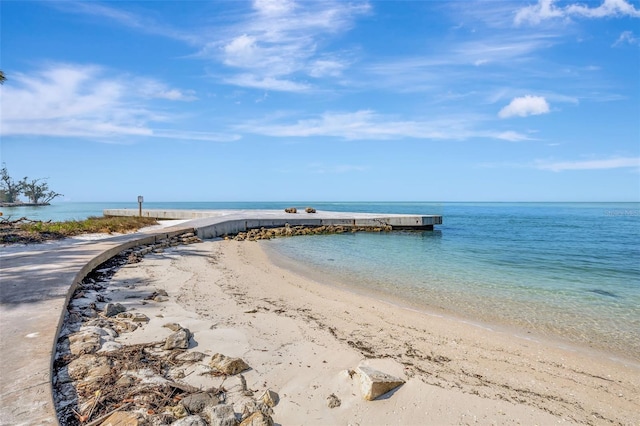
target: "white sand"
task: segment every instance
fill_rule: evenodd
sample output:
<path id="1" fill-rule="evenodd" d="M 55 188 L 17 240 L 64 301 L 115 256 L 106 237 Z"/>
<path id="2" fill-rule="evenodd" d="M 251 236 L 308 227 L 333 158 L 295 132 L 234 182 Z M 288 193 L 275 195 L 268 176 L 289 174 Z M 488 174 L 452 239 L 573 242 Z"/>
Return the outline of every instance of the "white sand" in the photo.
<path id="1" fill-rule="evenodd" d="M 280 395 L 280 402 L 275 408 L 274 422 L 285 425 L 480 424 L 640 424 L 640 366 L 636 363 L 610 359 L 601 355 L 518 337 L 510 333 L 493 331 L 460 321 L 413 311 L 307 279 L 271 263 L 258 242 L 211 241 L 170 250 L 162 254 L 148 255 L 141 263 L 124 267 L 113 277 L 109 297 L 151 317 L 150 323 L 134 332 L 121 335 L 120 340 L 133 343 L 163 340 L 170 332 L 161 325 L 174 321 L 194 332 L 192 349 L 211 355 L 217 352 L 244 358 L 253 369 L 245 373 L 249 389 L 260 392 L 269 387 Z M 370 402 L 362 400 L 357 377 L 350 378 L 347 372 L 362 363 L 405 379 L 407 383 L 383 399 Z M 221 379 L 187 371 L 186 381 L 195 386 L 219 386 Z M 169 293 L 170 301 L 142 303 L 141 296 L 162 288 Z M 333 393 L 342 401 L 338 408 L 328 408 L 327 397 Z"/>

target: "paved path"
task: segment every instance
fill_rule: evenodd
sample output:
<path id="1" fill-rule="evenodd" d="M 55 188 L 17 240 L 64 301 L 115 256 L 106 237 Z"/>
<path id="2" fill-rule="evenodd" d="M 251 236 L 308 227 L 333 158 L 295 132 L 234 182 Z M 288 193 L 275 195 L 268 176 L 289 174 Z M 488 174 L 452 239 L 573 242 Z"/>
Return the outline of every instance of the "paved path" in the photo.
<path id="1" fill-rule="evenodd" d="M 57 242 L 18 247 L 0 248 L 0 425 L 35 425 L 58 424 L 52 398 L 51 369 L 58 330 L 72 289 L 94 268 L 123 250 L 141 244 L 150 243 L 167 236 L 167 232 L 176 231 L 175 227 L 146 233 L 141 233 L 94 241 L 65 240 Z M 193 228 L 180 226 L 178 230 L 182 232 Z"/>

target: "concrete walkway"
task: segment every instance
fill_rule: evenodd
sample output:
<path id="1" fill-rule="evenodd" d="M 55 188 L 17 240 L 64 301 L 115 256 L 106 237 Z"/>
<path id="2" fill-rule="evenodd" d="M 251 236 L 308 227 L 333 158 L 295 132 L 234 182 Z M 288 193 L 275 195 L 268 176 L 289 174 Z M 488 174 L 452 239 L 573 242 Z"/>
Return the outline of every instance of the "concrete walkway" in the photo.
<path id="1" fill-rule="evenodd" d="M 0 248 L 0 425 L 35 425 L 58 424 L 52 396 L 51 371 L 57 337 L 69 299 L 78 283 L 95 267 L 124 250 L 142 244 L 149 244 L 166 237 L 194 229 L 186 226 L 163 229 L 159 232 L 133 234 L 101 240 L 80 242 L 71 240 L 20 247 Z"/>
<path id="2" fill-rule="evenodd" d="M 68 302 L 78 283 L 97 266 L 124 250 L 139 245 L 150 244 L 183 232 L 196 231 L 201 238 L 210 238 L 254 228 L 280 226 L 285 224 L 300 225 L 340 224 L 344 225 L 373 226 L 388 223 L 401 227 L 419 227 L 433 222 L 442 224 L 440 216 L 381 215 L 325 212 L 292 215 L 279 211 L 226 211 L 210 212 L 208 217 L 186 215 L 184 219 L 200 217 L 177 226 L 100 240 L 88 241 L 64 240 L 60 242 L 18 247 L 0 248 L 0 425 L 41 425 L 58 423 L 52 396 L 51 374 L 56 342 Z"/>

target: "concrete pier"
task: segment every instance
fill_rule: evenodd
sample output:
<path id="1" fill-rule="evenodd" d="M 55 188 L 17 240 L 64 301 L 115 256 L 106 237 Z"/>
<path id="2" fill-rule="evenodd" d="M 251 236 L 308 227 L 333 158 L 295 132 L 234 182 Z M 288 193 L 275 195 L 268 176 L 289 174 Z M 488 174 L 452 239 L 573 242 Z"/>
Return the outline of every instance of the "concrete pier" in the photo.
<path id="1" fill-rule="evenodd" d="M 410 230 L 432 230 L 434 226 L 442 224 L 442 216 L 436 215 L 412 215 L 390 214 L 355 213 L 336 212 L 326 211 L 289 213 L 279 210 L 148 210 L 142 209 L 142 216 L 160 219 L 175 219 L 190 220 L 189 225 L 196 229 L 200 238 L 213 238 L 229 234 L 234 234 L 252 229 L 280 227 L 286 224 L 293 226 L 322 226 L 335 225 L 359 227 L 372 227 L 389 226 L 395 230 L 401 229 Z M 102 211 L 105 216 L 138 216 L 140 211 L 133 209 L 110 209 Z"/>

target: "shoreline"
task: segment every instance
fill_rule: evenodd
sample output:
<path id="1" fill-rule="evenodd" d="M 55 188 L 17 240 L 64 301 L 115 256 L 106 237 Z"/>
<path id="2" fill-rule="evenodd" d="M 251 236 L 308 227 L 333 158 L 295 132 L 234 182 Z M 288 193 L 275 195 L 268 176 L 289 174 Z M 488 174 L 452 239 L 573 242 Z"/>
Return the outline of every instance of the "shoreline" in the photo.
<path id="1" fill-rule="evenodd" d="M 250 389 L 262 392 L 266 386 L 279 394 L 280 402 L 274 409 L 273 421 L 282 424 L 416 424 L 425 423 L 456 424 L 497 422 L 502 423 L 548 424 L 560 422 L 590 424 L 632 424 L 640 422 L 640 405 L 634 396 L 640 393 L 640 368 L 584 353 L 576 353 L 540 342 L 518 339 L 446 317 L 411 311 L 376 299 L 319 283 L 274 264 L 260 244 L 217 240 L 173 249 L 145 257 L 142 262 L 120 268 L 108 286 L 109 297 L 124 304 L 128 311 L 142 313 L 151 319 L 147 324 L 118 338 L 124 345 L 155 341 L 169 332 L 161 327 L 164 322 L 176 322 L 190 329 L 194 336 L 191 348 L 209 355 L 219 352 L 244 358 L 253 369 L 243 374 Z M 361 365 L 368 365 L 404 379 L 406 383 L 388 396 L 373 402 L 363 401 L 356 383 L 346 372 Z M 170 299 L 163 303 L 143 303 L 131 297 L 154 289 L 165 289 Z M 192 374 L 185 378 L 194 386 L 219 385 L 220 380 L 207 383 L 208 378 Z M 327 396 L 334 394 L 342 403 L 336 408 L 327 407 Z"/>
<path id="2" fill-rule="evenodd" d="M 634 366 L 640 370 L 640 358 L 634 358 L 633 354 L 617 351 L 611 348 L 600 345 L 591 346 L 585 342 L 577 342 L 567 338 L 559 333 L 545 332 L 539 329 L 528 329 L 520 325 L 498 320 L 493 321 L 480 318 L 472 318 L 445 308 L 425 305 L 421 303 L 414 302 L 401 296 L 383 291 L 346 284 L 336 275 L 328 274 L 288 257 L 269 247 L 265 241 L 259 244 L 269 261 L 278 267 L 287 270 L 303 279 L 314 281 L 319 285 L 331 286 L 345 292 L 371 298 L 381 303 L 387 304 L 395 308 L 430 316 L 468 324 L 474 327 L 492 332 L 510 335 L 516 338 L 539 343 L 561 349 L 609 359 L 613 361 Z"/>

